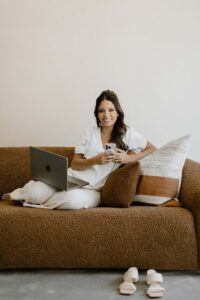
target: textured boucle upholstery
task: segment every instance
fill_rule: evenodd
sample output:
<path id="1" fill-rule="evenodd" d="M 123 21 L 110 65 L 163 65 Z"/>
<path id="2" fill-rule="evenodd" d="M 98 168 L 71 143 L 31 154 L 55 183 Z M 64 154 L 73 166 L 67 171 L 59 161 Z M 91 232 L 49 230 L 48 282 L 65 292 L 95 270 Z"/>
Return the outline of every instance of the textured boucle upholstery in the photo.
<path id="1" fill-rule="evenodd" d="M 157 269 L 194 269 L 198 266 L 197 257 L 197 248 L 192 214 L 188 210 L 181 208 L 132 207 L 127 209 L 109 208 L 100 207 L 95 209 L 71 211 L 60 211 L 56 210 L 52 211 L 41 209 L 25 208 L 10 205 L 7 201 L 3 201 L 0 206 L 1 213 L 0 232 L 0 238 L 1 242 L 0 247 L 0 268 L 52 268 L 56 267 L 93 268 L 127 268 L 131 266 L 136 266 L 139 268 L 151 268 L 152 266 Z"/>
<path id="2" fill-rule="evenodd" d="M 200 209 L 199 200 L 200 164 L 187 160 L 184 169 L 180 197 L 182 207 L 167 207 L 133 206 L 126 208 L 107 208 L 101 207 L 85 210 L 74 210 L 70 211 L 37 209 L 14 206 L 8 200 L 0 201 L 0 269 L 27 268 L 127 268 L 131 266 L 136 266 L 141 269 L 153 268 L 163 270 L 192 270 L 199 269 L 198 253 L 200 225 Z M 0 194 L 5 193 L 25 184 L 30 178 L 29 153 L 28 148 L 0 148 Z M 55 147 L 44 148 L 69 157 L 70 162 L 73 156 L 73 148 Z"/>
<path id="3" fill-rule="evenodd" d="M 200 164 L 197 162 L 190 160 L 186 160 L 186 162 L 183 171 L 183 175 L 181 188 L 180 193 L 180 200 L 183 206 L 191 211 L 193 215 L 195 223 L 196 234 L 198 238 L 197 242 L 198 242 L 199 263 L 200 261 Z"/>

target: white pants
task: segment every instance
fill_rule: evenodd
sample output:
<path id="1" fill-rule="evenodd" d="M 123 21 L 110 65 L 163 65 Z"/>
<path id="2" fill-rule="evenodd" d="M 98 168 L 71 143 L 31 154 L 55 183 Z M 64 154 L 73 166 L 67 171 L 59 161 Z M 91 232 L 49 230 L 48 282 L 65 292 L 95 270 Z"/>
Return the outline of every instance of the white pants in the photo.
<path id="1" fill-rule="evenodd" d="M 98 206 L 100 202 L 100 193 L 94 190 L 92 190 L 84 188 L 79 188 L 70 191 L 66 191 L 56 192 L 48 201 L 48 205 L 53 205 L 57 203 L 61 203 L 57 206 L 53 208 L 60 209 L 78 209 L 89 208 L 93 208 Z"/>
<path id="2" fill-rule="evenodd" d="M 23 205 L 24 206 L 40 208 L 55 209 L 76 209 L 91 208 L 99 206 L 100 200 L 100 192 L 90 189 L 84 188 L 80 188 L 68 191 L 56 191 L 56 189 L 46 184 L 39 181 L 35 181 L 31 180 L 22 188 L 17 189 L 13 191 L 10 195 L 12 200 L 24 200 Z"/>

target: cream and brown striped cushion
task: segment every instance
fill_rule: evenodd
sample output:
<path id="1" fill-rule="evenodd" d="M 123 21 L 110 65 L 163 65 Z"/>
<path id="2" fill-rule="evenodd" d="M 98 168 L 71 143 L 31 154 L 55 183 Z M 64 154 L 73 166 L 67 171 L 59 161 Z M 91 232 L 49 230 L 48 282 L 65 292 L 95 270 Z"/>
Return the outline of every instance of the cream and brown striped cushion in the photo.
<path id="1" fill-rule="evenodd" d="M 188 135 L 172 141 L 162 147 L 151 154 L 147 156 L 140 160 L 141 174 L 136 193 L 134 201 L 145 203 L 147 204 L 160 205 L 169 201 L 176 198 L 178 195 L 180 187 L 182 175 L 182 171 L 185 161 L 187 153 L 188 148 L 190 143 L 190 135 Z"/>

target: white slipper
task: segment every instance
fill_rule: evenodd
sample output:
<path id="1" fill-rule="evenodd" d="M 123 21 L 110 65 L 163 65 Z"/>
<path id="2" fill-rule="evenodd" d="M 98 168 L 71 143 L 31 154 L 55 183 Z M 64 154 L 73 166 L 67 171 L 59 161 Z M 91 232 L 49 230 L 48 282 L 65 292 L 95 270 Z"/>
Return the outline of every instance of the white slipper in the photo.
<path id="1" fill-rule="evenodd" d="M 152 269 L 149 269 L 147 272 L 147 283 L 149 286 L 151 282 L 150 281 L 151 276 L 152 274 L 156 274 L 157 273 L 156 270 Z"/>
<path id="2" fill-rule="evenodd" d="M 120 284 L 119 288 L 120 294 L 130 295 L 134 293 L 136 291 L 136 287 L 133 283 L 124 281 L 124 282 Z"/>
<path id="3" fill-rule="evenodd" d="M 138 271 L 138 269 L 136 267 L 132 267 L 130 268 L 125 272 L 123 277 L 124 281 L 134 283 L 132 282 L 137 282 L 139 278 Z"/>
<path id="4" fill-rule="evenodd" d="M 135 267 L 131 267 L 124 273 L 123 278 L 124 281 L 120 284 L 119 288 L 120 292 L 120 294 L 130 295 L 134 293 L 136 290 L 136 286 L 133 284 L 138 281 L 139 276 L 138 273 L 138 269 Z"/>
<path id="5" fill-rule="evenodd" d="M 147 284 L 151 285 L 150 286 L 147 290 L 147 295 L 151 298 L 153 298 L 162 297 L 164 293 L 165 290 L 166 289 L 159 284 L 163 282 L 163 277 L 161 273 L 157 273 L 155 270 L 151 269 L 147 271 Z"/>

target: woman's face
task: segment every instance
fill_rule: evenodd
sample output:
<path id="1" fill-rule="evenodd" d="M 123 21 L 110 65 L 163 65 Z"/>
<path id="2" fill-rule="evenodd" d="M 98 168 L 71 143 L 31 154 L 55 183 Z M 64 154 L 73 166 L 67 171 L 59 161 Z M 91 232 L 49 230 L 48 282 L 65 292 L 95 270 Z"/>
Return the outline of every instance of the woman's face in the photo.
<path id="1" fill-rule="evenodd" d="M 105 127 L 109 127 L 111 126 L 113 127 L 119 115 L 115 108 L 114 104 L 111 101 L 107 100 L 103 100 L 100 104 L 98 110 L 98 118 L 101 124 L 101 126 Z"/>

